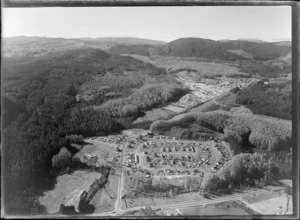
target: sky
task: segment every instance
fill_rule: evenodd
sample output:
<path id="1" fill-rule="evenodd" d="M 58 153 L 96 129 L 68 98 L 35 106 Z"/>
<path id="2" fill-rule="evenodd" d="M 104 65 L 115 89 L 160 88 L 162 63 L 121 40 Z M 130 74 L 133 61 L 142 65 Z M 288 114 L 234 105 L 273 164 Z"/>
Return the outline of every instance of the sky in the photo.
<path id="1" fill-rule="evenodd" d="M 2 37 L 21 36 L 34 36 L 53 37 L 74 38 L 89 37 L 93 38 L 104 37 L 135 37 L 149 39 L 166 41 L 168 42 L 179 38 L 190 37 L 196 37 L 215 40 L 232 39 L 259 39 L 268 41 L 285 40 L 291 40 L 291 6 L 286 6 L 191 6 L 187 7 L 86 7 L 80 8 L 62 7 L 40 8 L 2 8 Z"/>

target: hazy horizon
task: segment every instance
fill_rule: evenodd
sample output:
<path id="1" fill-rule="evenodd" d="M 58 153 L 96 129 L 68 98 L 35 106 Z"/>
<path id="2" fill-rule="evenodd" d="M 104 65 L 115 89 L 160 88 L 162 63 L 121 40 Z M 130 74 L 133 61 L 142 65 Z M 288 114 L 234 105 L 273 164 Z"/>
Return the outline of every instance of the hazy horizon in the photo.
<path id="1" fill-rule="evenodd" d="M 190 7 L 104 7 L 82 8 L 59 7 L 57 8 L 3 8 L 2 13 L 2 37 L 9 37 L 19 36 L 38 37 L 65 38 L 94 38 L 117 37 L 130 37 L 148 39 L 169 42 L 179 38 L 192 37 L 215 40 L 227 40 L 252 39 L 273 42 L 278 39 L 291 40 L 291 6 L 197 6 Z"/>
<path id="2" fill-rule="evenodd" d="M 96 39 L 115 38 L 121 38 L 119 39 L 126 38 L 132 38 L 148 40 L 159 41 L 167 43 L 172 42 L 170 41 L 165 41 L 157 39 L 143 38 L 132 36 L 123 36 L 116 37 L 112 36 L 96 37 L 75 37 L 77 38 L 71 37 L 56 37 L 38 36 L 34 36 L 16 35 L 18 36 L 14 36 L 2 37 L 5 38 L 14 38 L 19 37 L 38 38 L 53 38 L 53 39 L 57 38 L 70 39 L 68 40 L 75 39 Z M 241 38 L 237 39 L 227 39 L 213 40 L 215 41 L 232 41 L 236 40 L 247 41 L 260 41 L 272 43 L 272 42 L 276 42 L 291 41 L 291 39 L 289 38 L 283 38 L 275 39 L 277 38 L 272 39 L 268 39 L 250 38 Z M 178 39 L 187 38 L 195 38 L 212 40 L 214 39 L 211 39 L 199 37 L 180 37 L 178 38 L 171 41 L 173 41 Z"/>

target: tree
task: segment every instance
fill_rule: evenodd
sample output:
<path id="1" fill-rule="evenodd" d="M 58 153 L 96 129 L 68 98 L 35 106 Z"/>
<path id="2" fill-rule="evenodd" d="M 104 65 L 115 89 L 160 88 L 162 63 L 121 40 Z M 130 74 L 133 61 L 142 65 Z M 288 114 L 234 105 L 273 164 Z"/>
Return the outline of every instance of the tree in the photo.
<path id="1" fill-rule="evenodd" d="M 140 210 L 140 214 L 143 216 L 157 216 L 157 215 L 153 209 L 149 206 L 144 207 L 146 208 L 141 208 Z"/>
<path id="2" fill-rule="evenodd" d="M 52 161 L 52 166 L 55 168 L 67 170 L 65 169 L 70 166 L 72 161 L 72 154 L 64 147 L 63 147 L 58 154 L 53 156 Z"/>
<path id="3" fill-rule="evenodd" d="M 284 189 L 284 193 L 287 195 L 291 195 L 292 194 L 292 190 L 290 186 L 286 186 Z"/>

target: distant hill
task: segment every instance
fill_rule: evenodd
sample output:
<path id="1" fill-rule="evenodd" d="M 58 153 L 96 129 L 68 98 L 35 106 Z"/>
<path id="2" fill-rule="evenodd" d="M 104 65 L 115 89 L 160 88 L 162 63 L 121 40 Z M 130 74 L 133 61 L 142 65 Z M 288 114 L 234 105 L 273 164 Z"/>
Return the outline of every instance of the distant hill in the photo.
<path id="1" fill-rule="evenodd" d="M 167 43 L 167 42 L 155 40 L 147 39 L 138 38 L 130 37 L 106 37 L 102 38 L 85 38 L 81 40 L 88 40 L 98 42 L 114 42 L 122 44 L 139 44 L 156 45 L 162 45 Z"/>
<path id="2" fill-rule="evenodd" d="M 167 42 L 160 41 L 137 38 L 124 37 L 116 38 L 111 37 L 103 38 L 84 38 L 72 39 L 58 38 L 36 37 L 31 37 L 19 36 L 17 37 L 10 37 L 2 39 L 2 49 L 4 57 L 9 57 L 24 56 L 35 57 L 40 56 L 51 53 L 73 49 L 86 48 L 94 48 L 98 49 L 107 50 L 112 47 L 116 45 L 137 45 L 141 44 L 154 45 L 162 45 Z"/>
<path id="3" fill-rule="evenodd" d="M 145 56 L 149 56 L 151 55 L 150 53 L 151 49 L 154 49 L 154 46 L 148 45 L 114 45 L 116 46 L 112 46 L 109 50 L 109 52 L 119 54 L 136 54 Z"/>
<path id="4" fill-rule="evenodd" d="M 290 51 L 290 46 L 282 45 L 277 45 L 273 43 L 263 42 L 258 43 L 258 42 L 241 41 L 239 40 L 223 42 L 210 40 L 206 39 L 196 38 L 183 38 L 171 42 L 163 46 L 165 51 L 167 55 L 176 56 L 188 56 L 219 59 L 230 60 L 246 59 L 247 58 L 241 54 L 249 54 L 248 57 L 252 57 L 256 60 L 266 60 L 275 59 L 282 56 L 287 55 Z M 229 52 L 233 50 L 239 50 L 244 52 L 239 55 L 235 53 Z"/>
<path id="5" fill-rule="evenodd" d="M 181 38 L 168 43 L 161 41 L 127 37 L 121 38 L 108 37 L 106 38 L 85 38 L 73 39 L 57 38 L 35 37 L 22 37 L 17 37 L 3 38 L 3 57 L 36 57 L 48 54 L 74 49 L 94 48 L 104 50 L 116 54 L 135 54 L 147 56 L 155 55 L 177 57 L 197 57 L 209 59 L 217 59 L 230 61 L 241 60 L 261 60 L 259 61 L 273 60 L 287 55 L 291 50 L 290 41 L 276 42 L 264 42 L 262 41 L 256 42 L 245 40 L 214 41 L 214 40 L 198 38 Z"/>
<path id="6" fill-rule="evenodd" d="M 163 47 L 159 46 L 151 45 L 140 44 L 142 45 L 117 45 L 113 46 L 108 50 L 110 53 L 119 54 L 134 54 L 146 56 L 159 55 L 166 55 L 165 51 L 164 51 Z"/>
<path id="7" fill-rule="evenodd" d="M 287 55 L 290 51 L 290 45 L 286 42 L 268 43 L 270 42 L 257 42 L 236 40 L 224 41 L 216 41 L 207 39 L 195 38 L 180 38 L 164 45 L 157 46 L 151 45 L 130 45 L 114 46 L 110 48 L 110 52 L 122 54 L 156 55 L 164 56 L 183 57 L 199 57 L 209 59 L 217 59 L 233 61 L 238 60 L 272 60 Z"/>

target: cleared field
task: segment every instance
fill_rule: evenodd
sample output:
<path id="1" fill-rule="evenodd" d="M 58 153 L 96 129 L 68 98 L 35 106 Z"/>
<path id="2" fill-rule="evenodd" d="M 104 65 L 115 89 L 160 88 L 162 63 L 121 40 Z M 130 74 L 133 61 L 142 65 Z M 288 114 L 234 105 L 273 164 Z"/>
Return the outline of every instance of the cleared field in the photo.
<path id="1" fill-rule="evenodd" d="M 121 207 L 122 209 L 135 207 L 137 206 L 148 205 L 152 206 L 153 205 L 164 205 L 174 203 L 174 204 L 178 203 L 182 203 L 184 201 L 188 202 L 189 201 L 200 201 L 205 199 L 198 193 L 200 192 L 191 192 L 189 193 L 185 193 L 177 195 L 176 195 L 173 197 L 153 198 L 143 198 L 141 197 L 133 199 L 126 199 L 126 203 L 124 199 Z M 127 207 L 126 205 L 127 203 Z"/>
<path id="2" fill-rule="evenodd" d="M 114 205 L 116 201 L 117 197 L 118 187 L 118 176 L 114 175 L 110 175 L 109 177 L 109 181 L 105 186 L 105 190 L 104 188 L 96 194 L 96 195 L 91 202 L 91 204 L 95 206 L 95 213 L 105 212 L 114 210 Z"/>
<path id="3" fill-rule="evenodd" d="M 134 136 L 143 135 L 147 134 L 147 130 L 141 129 L 127 129 L 129 130 L 124 130 L 123 129 L 122 134 L 130 136 Z"/>
<path id="4" fill-rule="evenodd" d="M 163 107 L 163 109 L 171 111 L 176 113 L 180 113 L 186 110 L 184 109 L 186 108 L 176 106 L 174 105 L 169 105 L 165 107 Z"/>
<path id="5" fill-rule="evenodd" d="M 100 165 L 104 164 L 107 160 L 108 159 L 113 157 L 116 156 L 116 152 L 114 151 L 116 147 L 116 145 L 115 144 L 100 142 L 102 141 L 97 141 L 97 139 L 91 140 L 93 139 L 87 139 L 84 141 L 90 144 L 84 146 L 75 156 L 81 159 L 81 161 L 85 161 L 85 155 L 94 155 L 98 157 L 97 163 Z"/>
<path id="6" fill-rule="evenodd" d="M 90 186 L 95 179 L 99 179 L 101 175 L 97 172 L 83 171 L 77 170 L 71 174 L 65 174 L 57 177 L 57 182 L 53 190 L 48 191 L 44 193 L 44 196 L 40 197 L 39 200 L 40 204 L 46 207 L 46 209 L 49 214 L 53 214 L 59 212 L 60 204 L 69 205 L 74 205 L 77 211 L 77 207 L 81 193 L 85 190 L 87 192 Z"/>
<path id="7" fill-rule="evenodd" d="M 292 206 L 292 196 L 286 197 L 288 196 L 283 195 L 277 197 L 261 201 L 251 204 L 249 206 L 263 214 L 270 215 L 288 215 L 293 213 Z"/>
<path id="8" fill-rule="evenodd" d="M 235 201 L 229 201 L 231 202 L 227 202 L 206 206 L 200 206 L 185 208 L 179 209 L 179 210 L 184 216 L 199 215 L 247 215 L 252 214 L 250 210 L 249 210 L 245 207 L 239 202 Z"/>
<path id="9" fill-rule="evenodd" d="M 157 108 L 149 111 L 146 111 L 145 115 L 136 119 L 136 120 L 132 122 L 132 126 L 133 125 L 141 123 L 144 123 L 151 122 L 162 119 L 168 119 L 174 116 L 176 113 L 173 112 L 169 110 L 165 110 L 161 108 Z"/>
<path id="10" fill-rule="evenodd" d="M 198 191 L 197 192 L 193 192 L 185 193 L 177 195 L 176 195 L 172 198 L 154 198 L 154 201 L 156 205 L 162 205 L 170 203 L 182 203 L 182 201 L 187 201 L 185 202 L 192 201 L 200 201 L 205 199 L 200 195 Z"/>
<path id="11" fill-rule="evenodd" d="M 254 196 L 248 196 L 243 198 L 243 199 L 246 203 L 251 204 L 265 200 L 269 199 L 274 198 L 280 195 L 280 194 L 274 191 L 268 191 L 264 192 L 261 192 L 263 193 L 252 195 Z"/>
<path id="12" fill-rule="evenodd" d="M 202 180 L 202 178 L 192 176 L 188 176 L 182 175 L 180 176 L 172 176 L 168 177 L 156 176 L 153 177 L 152 185 L 156 185 L 165 184 L 167 185 L 172 184 L 172 185 L 186 187 L 184 186 L 188 184 L 188 182 L 193 182 L 193 184 L 190 184 L 192 188 L 193 185 L 195 188 L 200 187 Z"/>
<path id="13" fill-rule="evenodd" d="M 243 76 L 247 76 L 248 74 L 242 72 L 236 67 L 231 66 L 223 64 L 211 62 L 196 61 L 188 60 L 184 60 L 180 58 L 172 57 L 163 57 L 157 56 L 149 57 L 138 55 L 125 54 L 127 55 L 125 56 L 130 56 L 140 60 L 144 62 L 150 63 L 160 68 L 164 68 L 169 72 L 177 72 L 183 70 L 188 70 L 191 72 L 197 72 L 198 77 L 199 76 L 221 76 L 219 75 L 226 76 L 236 76 L 234 75 Z"/>
<path id="14" fill-rule="evenodd" d="M 189 110 L 188 112 L 205 112 L 219 110 L 229 111 L 230 109 L 230 107 L 225 106 L 218 103 L 214 100 L 210 100 L 212 101 L 209 101 L 201 105 L 195 107 Z"/>
<path id="15" fill-rule="evenodd" d="M 253 58 L 253 55 L 244 51 L 240 49 L 235 49 L 237 50 L 226 50 L 229 52 L 242 56 L 246 58 L 251 58 L 249 59 Z"/>

